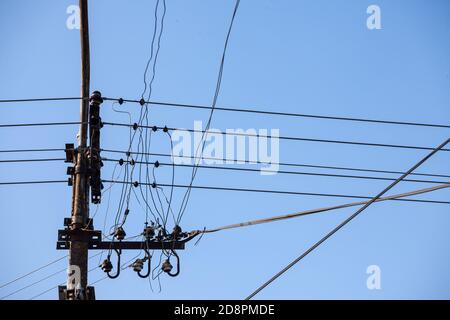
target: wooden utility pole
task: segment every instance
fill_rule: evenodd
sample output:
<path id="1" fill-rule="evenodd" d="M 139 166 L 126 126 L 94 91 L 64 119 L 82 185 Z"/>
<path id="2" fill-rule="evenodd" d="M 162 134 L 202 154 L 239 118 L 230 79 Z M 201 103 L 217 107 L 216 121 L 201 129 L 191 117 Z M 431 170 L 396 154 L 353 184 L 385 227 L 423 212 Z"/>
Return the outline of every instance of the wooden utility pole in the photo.
<path id="1" fill-rule="evenodd" d="M 72 143 L 66 144 L 66 162 L 75 164 L 67 169 L 67 174 L 71 176 L 68 181 L 72 187 L 72 208 L 71 217 L 64 219 L 65 229 L 58 230 L 58 240 L 56 248 L 60 250 L 69 250 L 69 264 L 67 285 L 58 287 L 60 300 L 95 300 L 94 287 L 88 287 L 88 250 L 114 250 L 118 256 L 116 268 L 111 264 L 110 253 L 100 266 L 109 278 L 115 278 L 119 276 L 121 268 L 120 257 L 122 250 L 146 250 L 146 255 L 144 259 L 137 259 L 132 267 L 142 279 L 151 275 L 151 259 L 150 250 L 171 250 L 177 261 L 177 271 L 172 273 L 172 266 L 167 259 L 163 264 L 161 269 L 170 276 L 176 276 L 180 273 L 179 257 L 174 250 L 184 250 L 186 242 L 200 234 L 199 232 L 185 233 L 178 227 L 170 234 L 155 234 L 154 228 L 150 226 L 145 227 L 142 234 L 146 237 L 144 241 L 124 241 L 125 233 L 122 227 L 116 228 L 113 241 L 102 242 L 102 232 L 93 228 L 93 220 L 89 218 L 89 200 L 98 205 L 101 200 L 102 181 L 100 172 L 102 167 L 100 141 L 100 130 L 102 126 L 100 114 L 100 106 L 103 101 L 100 91 L 94 91 L 90 97 L 90 62 L 88 18 L 88 9 L 87 0 L 79 0 L 80 11 L 81 61 L 81 82 L 80 129 L 78 135 L 78 145 L 77 149 Z M 145 261 L 147 261 L 147 270 L 145 274 L 141 273 Z M 115 274 L 111 273 L 114 267 Z"/>
<path id="2" fill-rule="evenodd" d="M 79 0 L 80 13 L 81 63 L 81 95 L 82 99 L 80 105 L 80 118 L 79 145 L 77 150 L 74 171 L 72 212 L 70 228 L 72 232 L 69 251 L 69 272 L 73 272 L 73 275 L 69 274 L 69 279 L 67 285 L 67 292 L 78 293 L 76 294 L 68 295 L 68 299 L 86 299 L 87 279 L 88 240 L 84 235 L 81 229 L 86 226 L 89 216 L 89 181 L 87 152 L 88 150 L 87 143 L 89 112 L 90 72 L 90 59 L 89 38 L 88 15 L 88 7 L 87 0 Z"/>

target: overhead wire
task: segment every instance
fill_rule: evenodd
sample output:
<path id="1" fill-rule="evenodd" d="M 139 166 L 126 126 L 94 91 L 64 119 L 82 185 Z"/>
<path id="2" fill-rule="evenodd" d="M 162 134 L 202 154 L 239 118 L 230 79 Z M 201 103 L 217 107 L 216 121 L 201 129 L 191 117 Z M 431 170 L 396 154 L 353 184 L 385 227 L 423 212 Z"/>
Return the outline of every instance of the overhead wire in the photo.
<path id="1" fill-rule="evenodd" d="M 450 142 L 450 139 L 446 139 L 443 143 L 436 147 L 407 171 L 397 179 L 371 199 L 354 213 L 344 220 L 300 255 L 280 271 L 273 276 L 267 281 L 265 282 L 249 295 L 245 300 L 250 300 L 265 288 L 287 271 L 295 265 L 318 247 L 323 243 L 355 218 L 371 205 L 375 202 L 391 189 L 419 167 Z"/>
<path id="2" fill-rule="evenodd" d="M 52 261 L 27 273 L 12 280 L 0 285 L 0 289 L 18 281 L 35 273 L 56 263 L 68 257 L 68 255 L 65 255 Z"/>
<path id="3" fill-rule="evenodd" d="M 362 122 L 380 124 L 401 125 L 410 126 L 429 127 L 450 129 L 450 125 L 442 124 L 401 121 L 377 119 L 336 116 L 321 115 L 297 113 L 273 111 L 243 108 L 219 107 L 215 106 L 214 110 L 228 112 L 236 112 L 257 114 L 278 116 L 293 117 L 311 118 L 327 120 L 332 120 L 356 122 Z M 208 106 L 192 104 L 172 103 L 168 102 L 152 101 L 145 101 L 148 103 L 157 106 L 162 106 L 184 108 L 189 108 L 210 110 L 213 107 Z M 124 101 L 134 103 L 139 103 L 139 100 L 127 99 L 123 99 Z M 118 100 L 118 98 L 103 98 L 106 100 Z"/>
<path id="4" fill-rule="evenodd" d="M 406 149 L 423 150 L 431 151 L 434 149 L 431 147 L 404 145 L 396 144 L 376 143 L 356 141 L 336 140 L 329 139 L 307 138 L 302 137 L 282 136 L 263 135 L 241 132 L 224 132 L 218 131 L 213 134 L 218 134 L 226 136 L 234 136 L 255 137 L 257 138 L 262 137 L 270 139 L 276 139 L 296 141 L 314 142 L 323 143 L 354 145 L 373 147 L 398 148 Z M 163 127 L 157 126 L 157 129 L 162 129 L 166 128 L 171 131 L 178 131 L 194 133 L 204 133 L 208 130 L 187 129 L 183 128 Z M 105 125 L 127 127 L 131 126 L 128 124 L 108 122 L 104 122 Z M 445 148 L 439 151 L 450 151 L 450 149 L 445 149 Z M 153 126 L 149 128 L 153 128 Z"/>
<path id="5" fill-rule="evenodd" d="M 205 229 L 196 231 L 199 233 L 214 233 L 220 231 L 231 229 L 239 228 L 261 224 L 284 220 L 295 218 L 303 216 L 335 210 L 345 208 L 367 204 L 369 201 L 359 201 L 357 202 L 348 203 L 340 205 L 325 207 L 307 210 L 289 214 L 275 216 L 237 223 L 223 226 L 212 229 Z M 399 199 L 416 195 L 428 193 L 439 190 L 448 188 L 450 187 L 450 183 L 446 183 L 431 187 L 393 195 L 379 198 L 374 202 L 380 202 L 390 200 Z"/>
<path id="6" fill-rule="evenodd" d="M 0 182 L 0 185 L 21 185 L 40 184 L 51 184 L 62 183 L 66 183 L 69 181 L 65 180 L 37 180 L 35 181 L 4 181 Z"/>
<path id="7" fill-rule="evenodd" d="M 45 277 L 38 280 L 16 290 L 4 296 L 0 297 L 0 300 L 3 300 L 11 296 L 29 288 L 38 284 L 55 276 L 65 271 L 67 271 L 67 267 L 64 268 L 59 270 L 50 274 L 51 275 L 45 276 Z M 102 253 L 100 252 L 90 257 L 89 256 L 89 260 L 100 255 Z M 64 258 L 63 256 L 60 260 L 67 257 L 66 255 Z"/>
<path id="8" fill-rule="evenodd" d="M 325 197 L 344 198 L 367 199 L 372 199 L 372 196 L 351 195 L 345 194 L 315 193 L 311 192 L 303 192 L 282 190 L 262 189 L 239 188 L 231 187 L 207 186 L 203 185 L 184 185 L 176 184 L 172 186 L 175 188 L 187 188 L 208 190 L 225 191 L 249 192 L 256 193 L 279 194 L 289 195 L 310 196 Z M 450 201 L 427 200 L 423 199 L 392 199 L 398 201 L 402 201 L 423 203 L 446 204 L 450 204 Z M 103 180 L 103 182 L 110 183 L 122 183 L 133 184 L 135 183 L 117 181 Z M 173 185 L 169 184 L 156 184 L 155 187 L 159 186 L 170 187 Z M 139 182 L 137 183 L 142 184 L 146 185 L 146 183 Z"/>
<path id="9" fill-rule="evenodd" d="M 77 125 L 84 124 L 83 122 L 75 121 L 73 122 L 53 122 L 33 123 L 29 123 L 9 124 L 0 124 L 0 128 L 4 128 L 23 127 L 44 126 L 56 126 L 73 125 Z"/>
<path id="10" fill-rule="evenodd" d="M 45 98 L 34 98 L 14 99 L 6 99 L 0 100 L 0 103 L 12 103 L 31 102 L 36 102 L 55 101 L 59 101 L 76 100 L 89 99 L 89 97 L 84 98 L 82 97 L 49 97 Z"/>
<path id="11" fill-rule="evenodd" d="M 63 158 L 41 158 L 39 159 L 16 159 L 0 160 L 0 163 L 15 163 L 32 162 L 49 162 L 60 161 L 64 161 L 67 159 Z"/>
<path id="12" fill-rule="evenodd" d="M 348 175 L 340 174 L 322 173 L 308 172 L 292 171 L 276 170 L 277 171 L 272 170 L 247 168 L 233 167 L 212 166 L 204 165 L 198 165 L 199 168 L 209 169 L 216 170 L 239 171 L 250 172 L 265 172 L 275 174 L 302 175 L 312 176 L 327 177 L 345 178 L 356 179 L 375 180 L 388 181 L 395 181 L 395 178 L 380 177 L 368 176 Z M 155 163 L 158 163 L 158 166 L 166 166 L 185 167 L 190 168 L 195 165 L 190 164 L 186 164 L 158 162 L 154 162 L 143 162 L 146 164 L 155 165 Z M 428 183 L 432 183 L 437 184 L 448 183 L 445 181 L 425 180 L 415 179 L 404 179 L 403 182 Z M 104 158 L 101 160 L 108 162 L 120 162 L 120 160 L 114 159 Z M 173 180 L 171 184 L 174 184 Z"/>
<path id="13" fill-rule="evenodd" d="M 200 142 L 196 147 L 195 156 L 198 157 L 198 152 L 201 148 L 200 158 L 203 156 L 204 149 L 205 147 L 209 129 L 212 121 L 212 119 L 217 102 L 220 91 L 226 55 L 229 41 L 232 29 L 239 6 L 241 0 L 236 0 L 233 12 L 226 37 L 223 49 L 216 85 L 214 96 L 206 126 L 206 128 L 202 135 Z M 188 188 L 185 193 L 182 200 L 177 220 L 177 224 L 179 224 L 184 214 L 188 204 L 192 188 Z M 194 180 L 198 169 L 198 167 L 192 169 L 192 173 L 191 178 L 189 185 L 192 186 Z M 197 164 L 199 164 L 200 160 L 199 161 Z"/>
<path id="14" fill-rule="evenodd" d="M 221 161 L 225 163 L 257 164 L 273 165 L 311 168 L 322 169 L 342 170 L 347 171 L 370 172 L 376 173 L 391 174 L 403 174 L 404 172 L 399 171 L 387 170 L 371 169 L 365 168 L 345 167 L 339 166 L 321 165 L 317 165 L 301 163 L 273 162 L 258 161 L 243 159 L 237 159 L 214 157 L 205 157 L 201 157 L 206 160 L 210 160 Z M 154 152 L 148 154 L 150 155 L 162 157 L 170 157 L 188 159 L 200 159 L 193 156 L 183 155 L 174 155 L 163 153 L 158 153 Z M 422 176 L 437 177 L 446 178 L 450 178 L 450 175 L 437 174 L 425 173 L 411 173 L 411 175 Z M 102 151 L 110 153 L 122 154 L 126 154 L 126 151 L 111 149 L 101 149 Z"/>

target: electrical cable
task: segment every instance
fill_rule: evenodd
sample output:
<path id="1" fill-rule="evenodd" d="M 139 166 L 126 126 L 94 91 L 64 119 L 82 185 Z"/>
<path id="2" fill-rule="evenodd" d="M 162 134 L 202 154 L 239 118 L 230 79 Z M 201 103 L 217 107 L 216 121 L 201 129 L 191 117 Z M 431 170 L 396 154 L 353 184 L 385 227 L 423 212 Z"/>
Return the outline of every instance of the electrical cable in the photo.
<path id="1" fill-rule="evenodd" d="M 0 153 L 18 153 L 35 152 L 52 152 L 61 151 L 65 151 L 65 149 L 59 148 L 43 148 L 39 149 L 14 149 L 4 150 L 0 150 Z"/>
<path id="2" fill-rule="evenodd" d="M 321 115 L 307 114 L 261 110 L 255 109 L 241 108 L 217 107 L 213 108 L 218 111 L 248 113 L 268 115 L 292 117 L 314 118 L 316 119 L 333 120 L 344 121 L 363 122 L 381 124 L 416 126 L 425 127 L 444 128 L 449 129 L 450 125 L 429 123 L 400 121 L 376 119 L 360 118 L 351 117 L 333 116 Z M 161 106 L 185 108 L 203 109 L 210 110 L 210 106 L 197 105 L 193 104 L 187 104 L 151 101 L 146 101 L 146 103 L 157 106 Z M 139 103 L 138 100 L 123 99 L 123 101 L 134 103 Z M 115 100 L 120 100 L 116 98 L 104 98 L 104 100 L 109 100 L 113 101 Z"/>
<path id="3" fill-rule="evenodd" d="M 261 169 L 243 168 L 228 167 L 212 166 L 202 165 L 198 165 L 199 168 L 218 170 L 240 171 L 251 172 L 266 172 L 280 174 L 306 175 L 311 176 L 331 177 L 340 178 L 362 179 L 369 180 L 395 181 L 395 178 L 378 177 L 370 176 L 345 175 L 341 174 L 319 173 L 309 172 L 289 171 L 277 170 L 277 171 Z M 450 183 L 445 181 L 424 180 L 412 179 L 404 179 L 403 182 L 428 183 L 441 184 L 446 183 Z M 166 163 L 157 161 L 159 166 L 166 166 L 185 167 L 190 168 L 195 165 L 186 164 Z M 121 160 L 102 158 L 103 161 L 112 162 L 118 162 Z M 143 162 L 146 164 L 154 165 L 157 162 Z M 174 183 L 172 180 L 172 184 Z"/>
<path id="4" fill-rule="evenodd" d="M 68 257 L 68 255 L 66 255 L 64 256 L 59 258 L 48 263 L 29 272 L 12 280 L 1 285 L 0 284 L 0 289 L 18 281 L 24 278 L 41 270 L 58 262 Z"/>
<path id="5" fill-rule="evenodd" d="M 0 182 L 0 185 L 20 185 L 37 184 L 46 184 L 63 183 L 67 183 L 67 180 L 40 180 L 38 181 L 22 181 L 4 182 Z"/>
<path id="6" fill-rule="evenodd" d="M 195 157 L 198 157 L 198 152 L 201 144 L 201 148 L 200 159 L 203 155 L 204 149 L 205 147 L 209 129 L 211 124 L 213 115 L 217 102 L 221 87 L 226 54 L 231 33 L 232 29 L 239 6 L 241 0 L 236 0 L 231 20 L 228 29 L 223 49 L 222 54 L 219 71 L 217 79 L 215 92 L 209 116 L 206 126 L 205 130 L 202 134 L 201 140 L 196 149 Z M 178 214 L 177 223 L 179 225 L 187 207 L 189 200 L 192 188 L 188 188 L 182 200 L 181 206 Z M 194 180 L 198 169 L 198 167 L 192 169 L 192 174 L 190 184 L 188 185 L 192 186 Z"/>
<path id="7" fill-rule="evenodd" d="M 369 201 L 358 201 L 360 202 L 355 202 L 334 206 L 320 208 L 307 210 L 294 213 L 276 216 L 232 224 L 212 229 L 197 230 L 196 233 L 214 233 L 220 231 L 250 226 L 289 219 L 298 217 L 308 215 L 330 211 L 345 208 L 367 204 Z M 379 198 L 375 202 L 380 202 L 390 200 L 398 199 L 415 195 L 423 194 L 443 189 L 450 187 L 450 183 L 446 183 L 448 184 L 443 184 L 429 188 L 421 189 L 413 191 Z"/>
<path id="8" fill-rule="evenodd" d="M 0 160 L 0 163 L 14 163 L 31 162 L 47 162 L 60 161 L 64 161 L 67 159 L 63 158 L 43 158 L 39 159 L 14 159 L 4 160 Z"/>
<path id="9" fill-rule="evenodd" d="M 375 143 L 354 141 L 336 140 L 327 139 L 307 138 L 300 137 L 282 136 L 276 137 L 271 135 L 267 135 L 263 136 L 258 134 L 245 133 L 241 132 L 214 132 L 214 134 L 218 134 L 226 136 L 236 136 L 255 137 L 257 138 L 261 137 L 269 139 L 276 139 L 296 141 L 314 142 L 325 143 L 340 144 L 355 145 L 373 147 L 400 148 L 405 149 L 426 150 L 431 151 L 434 149 L 431 147 L 416 146 L 406 145 L 391 144 L 379 143 Z M 157 127 L 157 129 L 162 129 L 166 128 L 171 131 L 178 131 L 194 133 L 204 133 L 208 130 L 203 130 L 189 129 L 179 128 Z M 106 122 L 104 122 L 105 125 L 127 127 L 131 126 L 129 124 Z M 450 149 L 443 149 L 439 151 L 450 151 Z"/>
<path id="10" fill-rule="evenodd" d="M 280 194 L 291 195 L 311 196 L 326 197 L 344 198 L 367 199 L 372 199 L 372 196 L 351 195 L 341 194 L 317 193 L 308 192 L 286 191 L 279 190 L 257 189 L 225 187 L 210 186 L 191 185 L 183 185 L 175 184 L 173 187 L 176 188 L 187 188 L 208 190 L 225 191 L 249 192 L 258 193 Z M 426 199 L 392 199 L 398 201 L 403 201 L 423 203 L 446 204 L 450 204 L 450 201 L 424 200 Z M 103 182 L 110 183 L 121 183 L 134 184 L 135 182 L 132 183 L 119 181 L 103 180 Z M 167 187 L 172 187 L 172 185 L 170 184 L 158 184 L 154 187 L 162 186 Z M 138 184 L 146 185 L 146 183 L 142 183 L 138 182 Z"/>
<path id="11" fill-rule="evenodd" d="M 12 99 L 0 100 L 0 103 L 9 103 L 28 102 L 33 102 L 52 101 L 58 101 L 77 100 L 81 100 L 84 98 L 80 97 L 52 97 L 50 98 L 36 98 L 16 99 Z M 83 99 L 89 99 L 89 97 L 87 97 Z"/>
<path id="12" fill-rule="evenodd" d="M 211 157 L 202 157 L 203 159 L 210 160 L 215 160 L 227 163 L 231 163 L 240 162 L 243 164 L 258 164 L 286 166 L 298 167 L 302 167 L 322 169 L 342 170 L 349 171 L 368 172 L 388 174 L 402 174 L 405 173 L 400 171 L 384 170 L 361 168 L 347 167 L 335 166 L 319 165 L 307 164 L 293 163 L 279 162 L 270 162 L 247 160 L 242 160 L 225 158 Z M 196 159 L 192 156 L 180 155 L 173 155 L 162 153 L 148 153 L 148 155 L 164 157 L 171 157 L 189 159 Z M 435 174 L 423 173 L 411 173 L 411 175 L 434 177 L 450 178 L 450 175 Z M 121 154 L 126 154 L 126 151 L 117 150 L 109 149 L 101 149 L 101 151 L 105 152 Z"/>
<path id="13" fill-rule="evenodd" d="M 86 124 L 82 122 L 47 122 L 45 123 L 30 123 L 10 124 L 0 124 L 0 128 L 22 127 L 41 126 L 56 126 L 71 125 L 75 125 Z"/>
<path id="14" fill-rule="evenodd" d="M 67 271 L 67 267 L 63 268 L 65 269 L 61 269 L 49 275 L 34 282 L 30 284 L 20 288 L 6 295 L 7 296 L 0 297 L 0 300 L 4 300 L 4 299 L 9 297 L 13 295 L 29 288 L 46 280 L 52 277 L 65 271 Z M 101 254 L 101 252 L 98 253 L 90 257 L 89 256 L 89 260 Z M 60 260 L 67 257 L 67 255 L 65 256 L 58 260 Z"/>
<path id="15" fill-rule="evenodd" d="M 431 152 L 423 158 L 413 166 L 395 181 L 385 188 L 379 193 L 369 201 L 341 223 L 334 228 L 323 237 L 304 252 L 280 271 L 250 294 L 245 300 L 250 300 L 261 291 L 296 264 L 313 251 L 347 224 L 355 218 L 368 207 L 375 202 L 412 172 L 418 168 L 446 145 L 450 142 L 450 139 L 448 139 L 438 146 Z"/>

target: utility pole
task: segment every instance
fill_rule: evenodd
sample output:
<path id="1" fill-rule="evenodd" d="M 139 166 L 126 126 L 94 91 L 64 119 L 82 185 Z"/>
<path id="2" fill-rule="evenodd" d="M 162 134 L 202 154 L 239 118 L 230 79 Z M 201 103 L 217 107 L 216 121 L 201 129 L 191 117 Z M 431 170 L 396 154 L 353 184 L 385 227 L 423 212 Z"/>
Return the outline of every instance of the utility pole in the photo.
<path id="1" fill-rule="evenodd" d="M 87 281 L 88 240 L 84 235 L 81 229 L 86 226 L 89 216 L 89 182 L 87 153 L 88 151 L 87 142 L 89 111 L 90 67 L 89 31 L 88 22 L 88 7 L 87 0 L 80 0 L 79 3 L 81 25 L 80 26 L 81 50 L 81 89 L 80 116 L 80 127 L 78 140 L 79 144 L 77 151 L 74 155 L 75 165 L 73 173 L 73 194 L 71 220 L 69 228 L 71 232 L 69 252 L 69 278 L 67 284 L 67 294 L 65 294 L 65 299 L 75 300 L 76 299 L 86 299 Z"/>
<path id="2" fill-rule="evenodd" d="M 102 241 L 102 232 L 93 228 L 93 220 L 89 218 L 89 201 L 95 204 L 101 203 L 101 191 L 103 187 L 100 173 L 102 165 L 100 142 L 100 130 L 102 126 L 100 114 L 100 106 L 103 101 L 100 91 L 94 91 L 90 97 L 90 61 L 88 15 L 88 9 L 87 0 L 79 0 L 80 11 L 81 63 L 81 82 L 80 127 L 78 135 L 78 148 L 71 144 L 66 144 L 66 162 L 73 163 L 74 167 L 68 167 L 67 173 L 70 177 L 67 182 L 72 188 L 72 206 L 71 217 L 64 219 L 65 229 L 58 230 L 58 239 L 56 249 L 61 250 L 69 250 L 69 260 L 67 286 L 58 286 L 59 300 L 95 300 L 94 288 L 88 286 L 88 250 L 105 250 L 117 252 L 117 267 L 113 266 L 110 259 L 111 252 L 100 266 L 110 279 L 118 278 L 121 269 L 120 260 L 122 250 L 145 250 L 145 258 L 136 260 L 132 265 L 134 271 L 142 278 L 150 277 L 151 270 L 151 250 L 162 250 L 171 251 L 177 262 L 176 272 L 171 271 L 173 267 L 168 258 L 162 265 L 162 270 L 170 276 L 175 277 L 180 273 L 180 260 L 175 250 L 184 250 L 186 242 L 190 241 L 200 233 L 196 232 L 187 233 L 182 231 L 180 227 L 176 226 L 171 234 L 159 229 L 158 234 L 153 226 L 146 226 L 141 234 L 146 238 L 142 241 L 124 241 L 126 233 L 123 229 L 122 225 L 116 228 L 113 241 Z M 147 270 L 144 275 L 141 272 L 147 262 Z M 126 208 L 124 215 L 128 215 L 130 209 Z M 132 186 L 137 187 L 140 183 L 136 181 Z M 115 268 L 115 274 L 111 273 Z"/>

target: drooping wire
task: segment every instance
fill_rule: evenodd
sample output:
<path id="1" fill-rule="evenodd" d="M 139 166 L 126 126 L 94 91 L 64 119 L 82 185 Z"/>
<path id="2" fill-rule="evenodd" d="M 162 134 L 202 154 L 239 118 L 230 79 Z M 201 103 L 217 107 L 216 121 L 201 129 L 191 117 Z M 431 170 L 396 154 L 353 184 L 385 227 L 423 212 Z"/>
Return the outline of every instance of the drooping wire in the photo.
<path id="1" fill-rule="evenodd" d="M 213 115 L 217 102 L 221 86 L 223 72 L 228 44 L 236 14 L 241 0 L 236 0 L 231 20 L 228 29 L 222 54 L 216 86 L 216 88 L 209 116 L 204 133 L 202 133 L 202 137 L 199 144 L 196 148 L 195 157 L 199 157 L 198 152 L 201 144 L 201 148 L 200 159 L 203 155 L 203 152 L 205 147 L 208 131 L 210 127 Z M 183 198 L 178 215 L 177 220 L 178 224 L 179 224 L 183 216 L 187 206 L 192 188 L 188 188 Z M 189 185 L 192 186 L 194 180 L 197 172 L 198 168 L 193 168 L 191 178 Z M 196 163 L 200 164 L 201 160 Z"/>
<path id="2" fill-rule="evenodd" d="M 400 182 L 412 172 L 414 171 L 429 159 L 446 145 L 450 142 L 450 139 L 447 139 L 441 144 L 435 148 L 427 155 L 419 161 L 395 181 L 385 188 L 379 193 L 373 197 L 365 204 L 354 213 L 334 228 L 295 259 L 280 271 L 259 287 L 248 296 L 245 300 L 249 300 L 251 299 L 274 281 L 313 251 L 323 243 L 355 218 L 371 205 L 377 201 L 380 198 L 387 192 Z"/>

